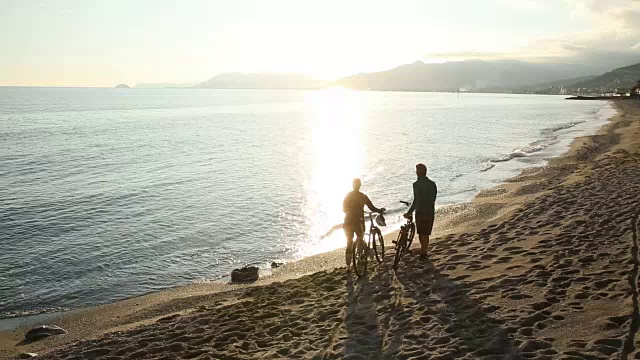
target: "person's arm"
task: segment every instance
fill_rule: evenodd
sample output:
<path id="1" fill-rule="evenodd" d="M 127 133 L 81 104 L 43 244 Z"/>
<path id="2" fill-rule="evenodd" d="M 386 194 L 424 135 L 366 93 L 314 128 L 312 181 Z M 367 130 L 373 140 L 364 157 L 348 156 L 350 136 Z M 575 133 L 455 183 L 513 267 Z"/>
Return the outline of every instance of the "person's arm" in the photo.
<path id="1" fill-rule="evenodd" d="M 383 208 L 380 209 L 375 207 L 367 196 L 365 194 L 365 203 L 366 205 L 372 212 L 376 212 L 380 213 L 384 212 L 385 209 Z"/>
<path id="2" fill-rule="evenodd" d="M 413 186 L 413 190 L 414 198 L 411 206 L 405 215 L 411 215 L 414 211 L 415 210 L 417 201 L 416 200 L 416 185 L 414 182 Z"/>
<path id="3" fill-rule="evenodd" d="M 345 197 L 343 201 L 343 211 L 346 215 L 347 211 L 347 198 L 349 197 Z"/>

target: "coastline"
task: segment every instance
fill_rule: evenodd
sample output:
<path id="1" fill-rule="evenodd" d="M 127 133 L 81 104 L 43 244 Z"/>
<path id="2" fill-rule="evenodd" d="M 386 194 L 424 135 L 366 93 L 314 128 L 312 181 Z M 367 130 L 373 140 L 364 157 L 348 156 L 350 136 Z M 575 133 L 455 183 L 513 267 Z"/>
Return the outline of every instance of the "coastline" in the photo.
<path id="1" fill-rule="evenodd" d="M 281 248 L 282 244 L 290 241 L 286 236 L 277 240 L 278 247 L 258 253 L 251 251 L 233 252 L 234 246 L 226 246 L 226 250 L 214 251 L 206 240 L 201 243 L 206 245 L 202 250 L 188 246 L 169 258 L 171 276 L 167 278 L 162 268 L 148 271 L 130 271 L 135 281 L 120 278 L 116 281 L 72 281 L 71 286 L 61 289 L 47 288 L 41 297 L 33 296 L 41 292 L 31 287 L 37 284 L 37 280 L 25 279 L 27 287 L 9 285 L 8 298 L 22 298 L 20 302 L 10 303 L 5 300 L 0 319 L 0 330 L 3 329 L 4 318 L 29 317 L 46 313 L 65 312 L 109 303 L 198 282 L 226 282 L 235 262 L 235 267 L 242 264 L 259 266 L 263 275 L 271 276 L 270 262 L 291 262 L 306 257 L 333 250 L 344 245 L 340 216 L 334 220 L 316 227 L 333 229 L 320 236 L 308 232 L 305 241 L 293 240 L 293 248 Z M 443 190 L 436 208 L 448 215 L 462 204 L 470 203 L 478 192 L 502 183 L 507 179 L 518 174 L 523 167 L 541 166 L 550 158 L 561 155 L 572 139 L 581 134 L 594 132 L 603 118 L 607 121 L 603 109 L 611 107 L 603 102 L 594 103 L 587 111 L 571 111 L 563 117 L 557 114 L 564 114 L 562 102 L 555 101 L 547 111 L 545 106 L 540 107 L 542 114 L 555 109 L 556 117 L 549 117 L 551 124 L 533 129 L 530 136 L 478 157 L 473 166 L 462 171 L 455 166 L 451 169 L 436 168 L 433 173 Z M 401 215 L 402 209 L 396 200 L 410 195 L 410 179 L 399 175 L 398 169 L 390 167 L 386 170 L 380 168 L 370 175 L 366 170 L 363 177 L 402 179 L 401 183 L 383 180 L 384 186 L 378 186 L 375 193 L 370 194 L 388 208 L 387 225 L 383 230 L 386 234 L 397 230 L 404 221 Z M 110 260 L 109 256 L 97 261 L 106 261 L 94 272 L 109 279 L 109 272 L 129 272 L 120 266 L 107 266 L 108 261 L 118 262 L 148 253 L 148 249 L 131 248 L 120 257 Z M 228 235 L 226 221 L 219 225 L 225 232 L 211 230 L 211 235 L 218 239 Z M 10 284 L 15 280 L 10 275 L 22 266 L 16 264 L 8 267 Z M 162 234 L 168 239 L 175 238 L 180 225 L 173 230 Z M 118 221 L 113 222 L 102 219 L 106 229 L 117 228 Z M 90 288 L 99 283 L 106 291 L 92 294 Z M 98 237 L 96 241 L 109 249 L 116 247 Z M 180 280 L 175 279 L 175 270 L 179 270 L 188 276 Z M 65 272 L 53 276 L 65 284 Z M 8 257 L 8 262 L 22 257 L 19 253 Z M 402 173 L 411 172 L 410 164 L 406 164 Z M 77 291 L 86 295 L 66 297 Z M 23 294 L 18 294 L 11 289 L 22 289 Z M 104 235 L 111 230 L 97 230 Z M 55 223 L 51 226 L 63 226 L 63 223 Z M 138 217 L 132 216 L 128 221 L 134 221 Z M 24 238 L 31 238 L 26 230 Z M 98 203 L 94 206 L 109 206 Z M 175 224 L 181 224 L 186 221 L 179 221 Z M 137 239 L 132 233 L 132 240 Z M 147 214 L 155 214 L 156 210 Z"/>
<path id="2" fill-rule="evenodd" d="M 53 320 L 55 324 L 62 326 L 69 331 L 67 335 L 42 341 L 26 346 L 14 347 L 24 332 L 24 328 L 0 332 L 0 356 L 11 356 L 17 352 L 37 352 L 54 349 L 77 340 L 90 339 L 109 332 L 126 330 L 141 325 L 153 324 L 158 319 L 171 314 L 181 314 L 186 317 L 189 312 L 205 312 L 211 307 L 216 307 L 223 303 L 234 304 L 254 288 L 267 289 L 271 286 L 284 286 L 290 282 L 305 282 L 300 277 L 314 273 L 311 277 L 332 278 L 343 278 L 340 270 L 328 270 L 343 265 L 342 250 L 338 249 L 328 253 L 317 255 L 291 263 L 273 271 L 273 275 L 262 279 L 252 285 L 231 285 L 215 283 L 189 285 L 129 299 L 110 304 L 68 312 Z M 551 191 L 553 187 L 565 182 L 578 181 L 583 177 L 590 159 L 616 149 L 637 145 L 633 139 L 622 139 L 620 144 L 607 143 L 619 128 L 628 123 L 627 116 L 637 116 L 640 111 L 632 105 L 626 104 L 619 106 L 620 113 L 600 129 L 596 135 L 574 139 L 567 153 L 550 161 L 548 166 L 527 169 L 518 176 L 497 187 L 480 192 L 469 204 L 460 205 L 450 213 L 439 218 L 434 241 L 434 251 L 440 248 L 439 242 L 452 239 L 455 233 L 460 237 L 486 229 L 494 229 L 524 205 Z M 389 239 L 393 237 L 393 233 L 385 237 Z"/>

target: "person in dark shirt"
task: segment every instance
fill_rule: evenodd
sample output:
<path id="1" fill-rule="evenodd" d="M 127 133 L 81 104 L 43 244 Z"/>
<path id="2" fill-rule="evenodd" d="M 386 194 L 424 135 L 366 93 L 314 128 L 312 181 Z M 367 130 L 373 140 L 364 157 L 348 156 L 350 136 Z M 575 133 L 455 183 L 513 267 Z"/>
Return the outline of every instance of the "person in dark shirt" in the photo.
<path id="1" fill-rule="evenodd" d="M 354 233 L 356 237 L 356 241 L 360 241 L 363 239 L 365 227 L 364 214 L 364 206 L 366 205 L 371 211 L 381 213 L 385 212 L 385 208 L 377 208 L 373 205 L 368 196 L 360 192 L 361 181 L 358 177 L 353 180 L 353 190 L 346 195 L 343 202 L 343 210 L 345 214 L 344 222 L 343 226 L 347 241 L 347 246 L 345 255 L 346 265 L 346 270 L 350 272 L 351 266 L 353 241 Z"/>
<path id="2" fill-rule="evenodd" d="M 410 218 L 415 210 L 415 222 L 421 246 L 420 254 L 420 258 L 427 258 L 428 247 L 433 226 L 435 214 L 435 202 L 437 194 L 437 187 L 435 183 L 427 177 L 427 168 L 424 164 L 420 163 L 416 165 L 417 180 L 413 184 L 414 199 L 409 211 L 403 216 Z"/>

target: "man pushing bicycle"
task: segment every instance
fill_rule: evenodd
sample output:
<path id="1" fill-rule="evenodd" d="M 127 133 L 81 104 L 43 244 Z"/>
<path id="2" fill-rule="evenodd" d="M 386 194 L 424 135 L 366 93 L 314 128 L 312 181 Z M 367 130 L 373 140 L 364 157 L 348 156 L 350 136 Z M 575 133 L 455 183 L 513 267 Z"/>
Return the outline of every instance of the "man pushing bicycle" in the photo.
<path id="1" fill-rule="evenodd" d="M 354 243 L 353 238 L 355 233 L 357 243 L 358 241 L 363 241 L 365 225 L 364 222 L 364 208 L 365 204 L 372 212 L 382 213 L 387 209 L 383 208 L 377 208 L 373 205 L 368 196 L 360 192 L 361 181 L 358 177 L 353 180 L 353 190 L 346 195 L 343 202 L 343 210 L 345 214 L 344 222 L 343 226 L 347 241 L 347 246 L 345 256 L 347 272 L 351 271 L 352 249 Z"/>
<path id="2" fill-rule="evenodd" d="M 427 177 L 427 168 L 424 164 L 420 163 L 416 165 L 417 180 L 413 184 L 414 200 L 409 210 L 404 216 L 408 218 L 412 216 L 415 209 L 415 222 L 421 246 L 420 253 L 420 258 L 423 259 L 427 257 L 429 243 L 434 221 L 435 213 L 435 202 L 437 194 L 437 187 L 435 183 Z"/>

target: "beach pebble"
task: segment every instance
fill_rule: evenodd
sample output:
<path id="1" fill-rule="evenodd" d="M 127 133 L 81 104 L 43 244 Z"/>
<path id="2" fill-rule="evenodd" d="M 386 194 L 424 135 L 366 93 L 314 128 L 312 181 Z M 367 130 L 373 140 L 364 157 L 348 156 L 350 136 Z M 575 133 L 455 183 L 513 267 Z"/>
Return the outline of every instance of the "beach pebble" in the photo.
<path id="1" fill-rule="evenodd" d="M 271 264 L 271 268 L 277 268 L 283 265 L 284 265 L 284 263 L 276 262 L 272 262 Z"/>
<path id="2" fill-rule="evenodd" d="M 55 335 L 63 335 L 67 333 L 67 331 L 57 326 L 54 325 L 50 326 L 40 326 L 32 329 L 28 331 L 25 335 L 25 341 L 29 342 L 38 340 L 47 337 Z"/>
<path id="3" fill-rule="evenodd" d="M 259 268 L 254 266 L 245 267 L 238 269 L 234 269 L 231 273 L 231 280 L 233 283 L 240 282 L 253 282 L 258 280 L 259 276 Z"/>

